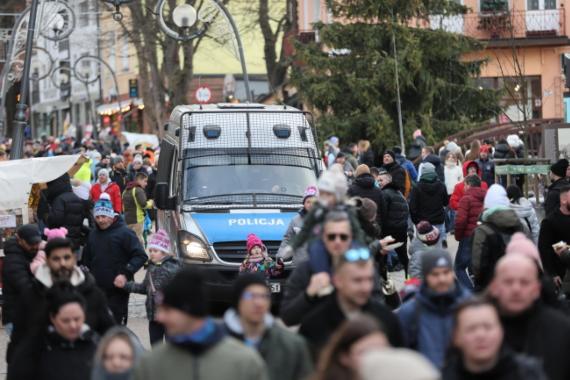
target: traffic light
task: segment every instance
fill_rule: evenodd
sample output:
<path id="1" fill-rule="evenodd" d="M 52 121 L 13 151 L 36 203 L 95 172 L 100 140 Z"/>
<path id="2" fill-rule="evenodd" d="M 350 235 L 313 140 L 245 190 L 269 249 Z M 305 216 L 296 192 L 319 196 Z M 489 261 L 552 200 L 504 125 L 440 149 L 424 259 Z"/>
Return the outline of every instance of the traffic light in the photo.
<path id="1" fill-rule="evenodd" d="M 138 79 L 129 79 L 129 97 L 132 98 L 137 98 L 138 96 Z"/>

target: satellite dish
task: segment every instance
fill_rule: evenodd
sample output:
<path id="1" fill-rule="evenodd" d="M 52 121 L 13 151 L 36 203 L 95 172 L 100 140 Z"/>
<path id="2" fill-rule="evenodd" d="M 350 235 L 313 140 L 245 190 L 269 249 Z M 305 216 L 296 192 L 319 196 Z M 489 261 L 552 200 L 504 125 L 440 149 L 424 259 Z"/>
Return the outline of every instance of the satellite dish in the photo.
<path id="1" fill-rule="evenodd" d="M 193 26 L 196 22 L 197 18 L 197 13 L 194 7 L 189 4 L 181 4 L 175 8 L 172 15 L 174 23 L 181 28 L 189 28 Z"/>

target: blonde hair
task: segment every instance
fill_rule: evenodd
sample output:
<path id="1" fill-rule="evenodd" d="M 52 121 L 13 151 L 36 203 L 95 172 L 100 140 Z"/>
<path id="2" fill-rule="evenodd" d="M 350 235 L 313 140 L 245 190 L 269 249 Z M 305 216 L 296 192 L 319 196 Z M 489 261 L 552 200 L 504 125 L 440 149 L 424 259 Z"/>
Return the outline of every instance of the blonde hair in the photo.
<path id="1" fill-rule="evenodd" d="M 360 151 L 368 151 L 368 150 L 370 147 L 370 142 L 367 140 L 360 140 L 358 143 L 358 147 Z"/>

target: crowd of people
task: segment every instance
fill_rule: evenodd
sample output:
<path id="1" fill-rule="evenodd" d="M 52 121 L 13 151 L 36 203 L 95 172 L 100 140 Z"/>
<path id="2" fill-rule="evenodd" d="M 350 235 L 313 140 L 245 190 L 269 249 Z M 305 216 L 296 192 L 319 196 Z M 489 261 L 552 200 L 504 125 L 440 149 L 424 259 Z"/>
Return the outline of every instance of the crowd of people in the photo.
<path id="1" fill-rule="evenodd" d="M 67 174 L 48 183 L 39 195 L 37 223 L 24 225 L 4 244 L 3 289 L 3 323 L 10 340 L 7 352 L 8 379 L 95 379 L 188 379 L 365 380 L 388 379 L 422 380 L 517 379 L 562 380 L 570 378 L 570 364 L 562 357 L 570 346 L 570 308 L 566 299 L 570 292 L 570 168 L 566 159 L 551 165 L 551 184 L 545 197 L 545 217 L 539 218 L 532 203 L 524 197 L 519 178 L 510 186 L 499 176 L 495 184 L 494 158 L 521 157 L 521 141 L 511 137 L 494 145 L 473 143 L 465 154 L 455 142 L 447 142 L 439 151 L 427 145 L 419 130 L 407 158 L 399 147 L 375 154 L 367 140 L 341 148 L 338 137 L 327 139 L 323 160 L 327 167 L 314 186 L 306 188 L 298 215 L 291 221 L 275 257 L 255 233 L 244 236 L 246 256 L 236 273 L 231 305 L 220 319 L 211 314 L 206 274 L 194 266 L 184 264 L 176 253 L 176 244 L 160 228 L 153 233 L 153 192 L 158 154 L 141 146 L 124 149 L 89 142 L 78 148 L 70 141 L 25 146 L 33 157 L 80 152 L 86 159 L 72 178 Z M 127 328 L 129 294 L 144 294 L 151 350 L 146 351 L 139 338 Z M 292 260 L 295 268 L 287 279 L 276 315 L 268 279 L 282 276 L 286 261 Z M 405 284 L 397 287 L 392 276 L 395 271 L 404 272 Z M 135 281 L 135 274 L 144 267 L 146 271 L 142 282 Z M 452 234 L 459 244 L 456 252 L 450 252 Z"/>

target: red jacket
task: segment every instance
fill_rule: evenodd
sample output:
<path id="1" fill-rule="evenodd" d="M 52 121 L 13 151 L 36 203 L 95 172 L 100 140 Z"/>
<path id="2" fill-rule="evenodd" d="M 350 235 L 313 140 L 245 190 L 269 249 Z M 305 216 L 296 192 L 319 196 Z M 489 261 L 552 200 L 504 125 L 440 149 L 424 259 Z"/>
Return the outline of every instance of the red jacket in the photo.
<path id="1" fill-rule="evenodd" d="M 462 181 L 457 184 L 454 189 L 453 193 L 450 198 L 449 207 L 453 210 L 457 211 L 460 201 L 464 194 L 464 182 Z M 467 170 L 469 166 L 477 166 L 477 175 L 481 178 L 482 173 L 480 168 L 475 161 L 466 161 L 463 165 L 463 171 L 464 177 L 467 177 Z M 488 186 L 486 182 L 482 181 L 481 188 L 486 191 L 488 190 Z"/>
<path id="2" fill-rule="evenodd" d="M 121 214 L 123 211 L 121 192 L 119 187 L 116 183 L 112 182 L 106 187 L 105 193 L 109 194 L 111 201 L 113 205 L 113 208 L 116 213 Z M 91 199 L 94 203 L 98 201 L 102 193 L 101 189 L 101 185 L 97 181 L 91 188 L 90 193 Z"/>
<path id="3" fill-rule="evenodd" d="M 463 240 L 464 238 L 472 235 L 477 225 L 481 213 L 484 207 L 484 200 L 487 190 L 480 187 L 470 187 L 461 199 L 457 211 L 455 221 L 455 237 L 457 241 Z"/>

